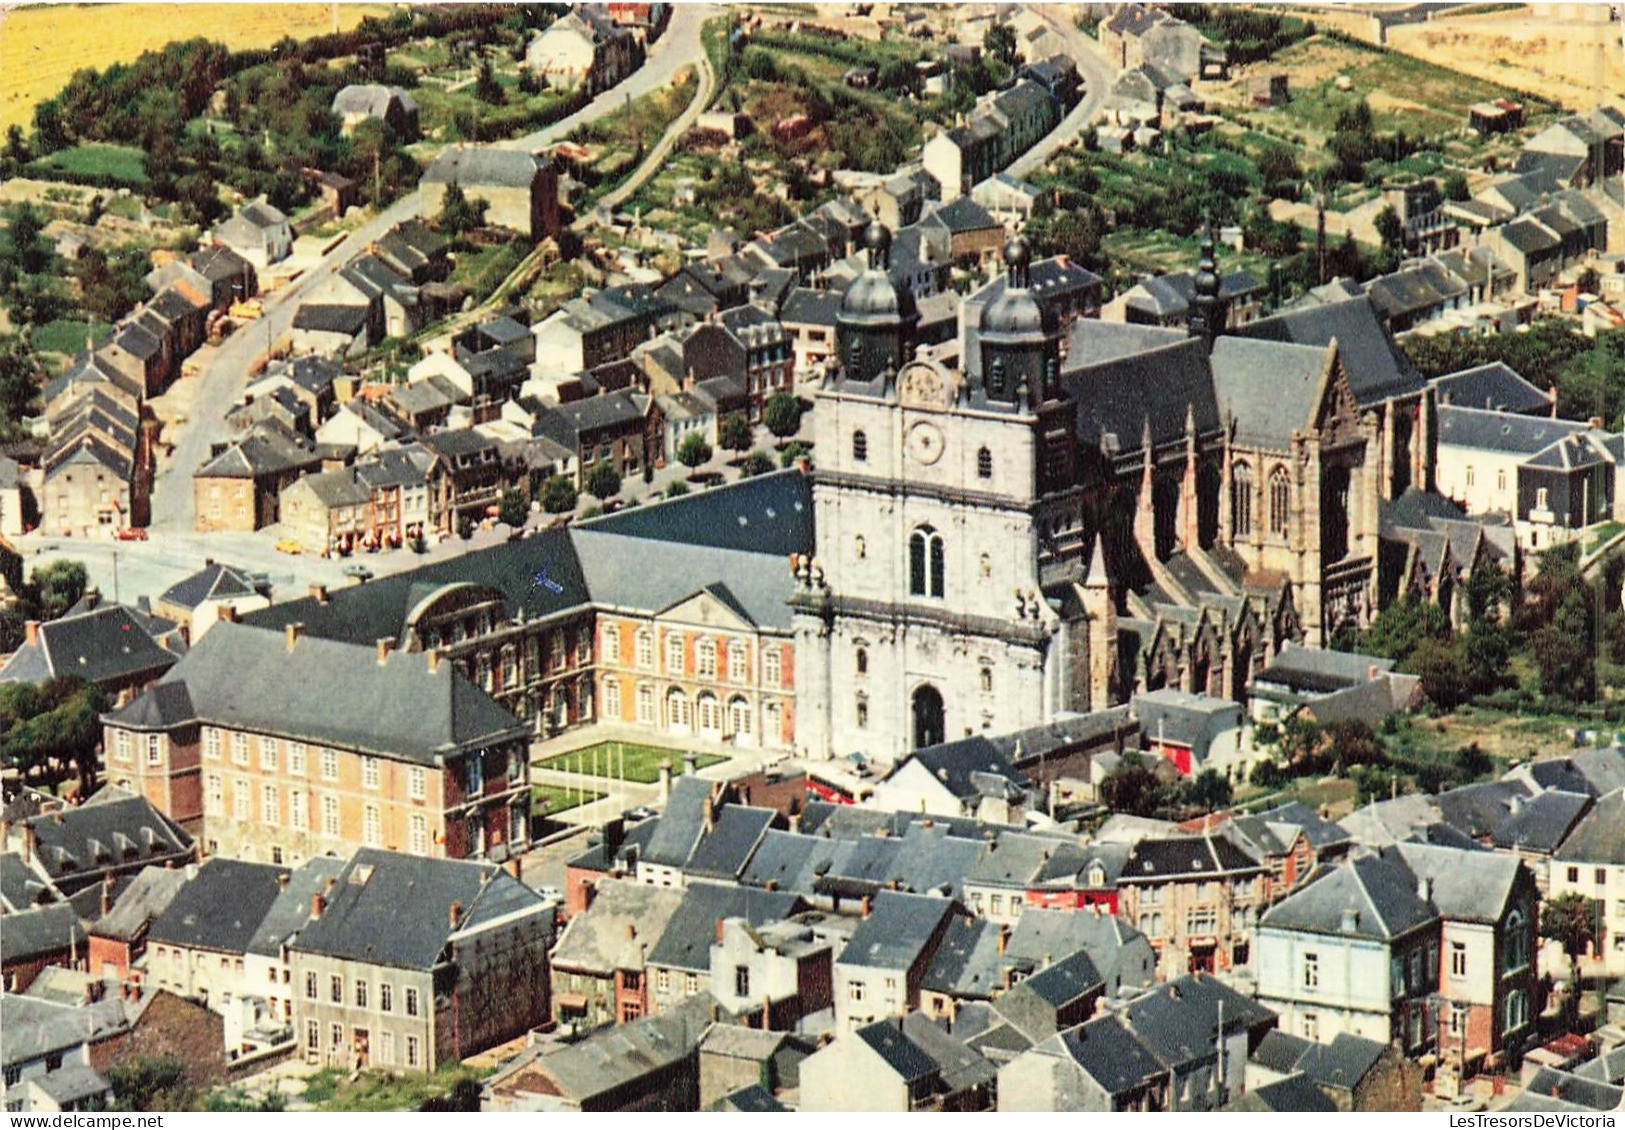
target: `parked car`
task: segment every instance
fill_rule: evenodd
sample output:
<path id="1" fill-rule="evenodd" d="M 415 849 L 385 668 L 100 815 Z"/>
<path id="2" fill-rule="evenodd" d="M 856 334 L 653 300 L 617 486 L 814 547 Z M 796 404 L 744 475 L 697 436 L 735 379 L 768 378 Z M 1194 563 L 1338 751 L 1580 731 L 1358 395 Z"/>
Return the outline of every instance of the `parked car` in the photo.
<path id="1" fill-rule="evenodd" d="M 284 538 L 279 540 L 275 544 L 275 548 L 277 552 L 295 555 L 301 554 L 302 548 L 297 539 L 291 538 Z"/>
<path id="2" fill-rule="evenodd" d="M 125 527 L 115 529 L 112 536 L 118 541 L 148 541 L 148 533 L 145 528 L 137 527 Z"/>
<path id="3" fill-rule="evenodd" d="M 361 581 L 368 581 L 374 578 L 374 572 L 364 565 L 356 564 L 347 566 L 343 570 L 344 576 L 355 578 Z"/>

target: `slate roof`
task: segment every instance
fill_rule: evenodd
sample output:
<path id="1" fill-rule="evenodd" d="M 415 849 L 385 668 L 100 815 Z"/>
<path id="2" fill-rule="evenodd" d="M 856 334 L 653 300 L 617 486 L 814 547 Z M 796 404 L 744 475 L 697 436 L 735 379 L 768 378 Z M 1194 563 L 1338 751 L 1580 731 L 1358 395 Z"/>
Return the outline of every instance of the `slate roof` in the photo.
<path id="1" fill-rule="evenodd" d="M 519 150 L 480 146 L 458 145 L 444 149 L 423 175 L 422 181 L 426 183 L 451 184 L 455 183 L 466 187 L 487 185 L 491 186 L 528 188 L 546 165 L 532 154 Z"/>
<path id="2" fill-rule="evenodd" d="M 154 678 L 176 664 L 178 656 L 159 645 L 133 613 L 122 604 L 105 604 L 78 615 L 71 614 L 39 625 L 37 643 L 21 645 L 0 669 L 0 682 L 36 682 L 45 678 L 73 676 L 95 684 Z"/>
<path id="3" fill-rule="evenodd" d="M 363 847 L 346 864 L 328 893 L 324 913 L 301 928 L 293 949 L 373 965 L 428 971 L 438 963 L 451 936 L 517 913 L 542 908 L 541 897 L 494 864 L 471 861 L 427 858 Z M 455 903 L 460 911 L 454 928 L 448 914 Z M 401 915 L 401 907 L 414 907 L 413 914 Z"/>
<path id="4" fill-rule="evenodd" d="M 1076 430 L 1080 442 L 1096 446 L 1113 458 L 1140 451 L 1147 426 L 1153 443 L 1159 447 L 1184 440 L 1188 415 L 1193 419 L 1198 435 L 1212 434 L 1222 426 L 1208 354 L 1202 341 L 1182 336 L 1178 342 L 1095 364 L 1079 365 L 1079 358 L 1069 353 L 1061 381 L 1077 403 Z"/>
<path id="5" fill-rule="evenodd" d="M 187 872 L 182 869 L 149 866 L 143 869 L 117 897 L 109 913 L 101 916 L 94 926 L 96 936 L 132 941 L 141 937 L 153 919 L 164 912 L 187 882 Z"/>
<path id="6" fill-rule="evenodd" d="M 303 636 L 290 651 L 282 633 L 227 622 L 217 623 L 159 683 L 185 683 L 198 720 L 234 729 L 299 738 L 425 764 L 436 764 L 459 749 L 489 744 L 526 733 L 524 723 L 444 661 L 431 673 L 422 654 L 394 653 L 381 665 L 373 647 Z M 117 723 L 126 707 L 103 716 Z M 327 693 L 336 685 L 346 688 L 342 697 Z M 244 680 L 244 671 L 255 671 L 255 679 Z"/>
<path id="7" fill-rule="evenodd" d="M 715 1112 L 766 1113 L 788 1112 L 788 1108 L 772 1096 L 760 1083 L 733 1091 L 719 1099 L 706 1110 Z"/>
<path id="8" fill-rule="evenodd" d="M 86 951 L 86 934 L 82 923 L 73 906 L 67 902 L 58 902 L 4 915 L 4 930 L 0 930 L 0 958 L 7 967 L 38 957 L 76 948 L 82 956 Z"/>
<path id="9" fill-rule="evenodd" d="M 1625 837 L 1620 830 L 1625 827 L 1625 791 L 1615 791 L 1599 799 L 1596 804 L 1579 822 L 1563 842 L 1553 858 L 1560 861 L 1600 864 L 1625 864 Z"/>
<path id="10" fill-rule="evenodd" d="M 1330 1043 L 1310 1043 L 1294 1066 L 1321 1087 L 1352 1091 L 1362 1082 L 1377 1063 L 1386 1047 L 1384 1043 L 1345 1032 L 1339 1032 Z"/>
<path id="11" fill-rule="evenodd" d="M 750 478 L 736 484 L 630 509 L 579 524 L 584 529 L 670 543 L 681 543 L 715 549 L 743 550 L 785 558 L 791 553 L 811 554 L 814 545 L 810 479 L 794 469 Z"/>
<path id="12" fill-rule="evenodd" d="M 1016 769 L 1008 754 L 985 736 L 975 735 L 970 737 L 916 751 L 883 779 L 890 782 L 911 761 L 923 768 L 953 795 L 962 799 L 980 796 L 983 790 L 976 778 L 986 775 L 1007 780 L 1021 787 L 1027 783 L 1025 774 Z"/>
<path id="13" fill-rule="evenodd" d="M 909 970 L 920 960 L 933 935 L 955 909 L 955 903 L 946 899 L 881 890 L 874 898 L 869 915 L 860 922 L 837 960 L 843 964 L 868 968 Z"/>
<path id="14" fill-rule="evenodd" d="M 1438 917 L 1436 910 L 1418 897 L 1414 877 L 1397 859 L 1367 855 L 1321 870 L 1311 877 L 1307 885 L 1266 910 L 1260 921 L 1260 927 L 1383 940 L 1395 939 Z"/>
<path id="15" fill-rule="evenodd" d="M 684 867 L 706 831 L 706 811 L 709 803 L 713 784 L 692 774 L 676 777 L 667 804 L 641 857 L 641 861 L 657 865 L 678 868 Z"/>
<path id="16" fill-rule="evenodd" d="M 1250 1060 L 1271 1070 L 1285 1074 L 1294 1070 L 1299 1059 L 1314 1046 L 1314 1041 L 1277 1029 L 1267 1033 L 1250 1055 Z"/>
<path id="17" fill-rule="evenodd" d="M 251 941 L 280 892 L 279 877 L 285 871 L 280 867 L 216 857 L 204 862 L 152 922 L 148 934 L 149 942 L 234 954 L 245 954 Z"/>
<path id="18" fill-rule="evenodd" d="M 1440 408 L 1451 405 L 1526 414 L 1546 413 L 1550 410 L 1552 402 L 1550 397 L 1502 362 L 1492 362 L 1436 378 L 1431 382 L 1435 387 Z"/>
<path id="19" fill-rule="evenodd" d="M 788 917 L 803 907 L 800 896 L 789 892 L 772 892 L 744 887 L 695 881 L 682 891 L 680 900 L 646 957 L 649 965 L 689 971 L 707 972 L 710 968 L 710 947 L 716 938 L 716 924 L 719 920 L 742 919 L 753 928 Z"/>
<path id="20" fill-rule="evenodd" d="M 1439 444 L 1533 456 L 1561 439 L 1586 431 L 1586 424 L 1540 416 L 1532 416 L 1510 411 L 1494 411 L 1454 405 L 1440 405 L 1437 411 Z"/>
<path id="21" fill-rule="evenodd" d="M 198 478 L 248 478 L 319 466 L 322 459 L 313 451 L 275 429 L 263 429 L 252 433 L 205 462 L 193 475 Z"/>
<path id="22" fill-rule="evenodd" d="M 281 877 L 286 879 L 247 945 L 247 952 L 274 957 L 280 954 L 281 946 L 309 922 L 314 894 L 327 892 L 330 879 L 336 881 L 347 865 L 345 860 L 329 856 L 319 856 L 292 870 L 282 869 Z"/>
<path id="23" fill-rule="evenodd" d="M 160 603 L 182 608 L 195 609 L 206 601 L 257 596 L 258 592 L 248 574 L 221 562 L 213 562 L 167 589 L 159 599 Z"/>
<path id="24" fill-rule="evenodd" d="M 1295 431 L 1311 428 L 1322 375 L 1329 362 L 1327 349 L 1318 346 L 1255 340 L 1227 334 L 1219 336 L 1210 355 L 1219 409 L 1235 422 L 1238 442 L 1283 450 Z"/>
<path id="25" fill-rule="evenodd" d="M 1086 952 L 1080 950 L 1064 957 L 1020 982 L 994 1001 L 993 1010 L 1034 1044 L 1058 1032 L 1057 1012 L 1102 989 L 1105 981 Z"/>
<path id="26" fill-rule="evenodd" d="M 734 881 L 739 877 L 765 833 L 778 818 L 777 810 L 729 804 L 718 814 L 714 826 L 702 839 L 688 860 L 685 871 L 688 875 Z"/>
<path id="27" fill-rule="evenodd" d="M 1348 376 L 1350 389 L 1357 403 L 1364 407 L 1392 397 L 1414 394 L 1425 389 L 1425 381 L 1399 350 L 1383 326 L 1368 297 L 1363 297 L 1297 310 L 1289 310 L 1243 325 L 1232 332 L 1242 337 L 1325 347 L 1335 338 Z"/>
<path id="28" fill-rule="evenodd" d="M 1253 1088 L 1227 1105 L 1224 1109 L 1229 1111 L 1275 1113 L 1338 1113 L 1338 1108 L 1307 1075 L 1296 1073 Z"/>
<path id="29" fill-rule="evenodd" d="M 157 860 L 189 855 L 194 845 L 190 835 L 168 820 L 146 798 L 109 784 L 92 795 L 84 804 L 28 818 L 36 839 L 35 854 L 61 890 L 69 895 L 89 882 L 98 881 L 102 872 L 147 858 Z"/>
<path id="30" fill-rule="evenodd" d="M 1163 1073 L 1163 1066 L 1152 1053 L 1129 1029 L 1118 1015 L 1106 1015 L 1059 1033 L 1038 1046 L 1037 1052 L 1069 1059 L 1103 1091 L 1113 1096 L 1130 1092 L 1151 1082 Z"/>
<path id="31" fill-rule="evenodd" d="M 682 901 L 683 891 L 627 881 L 607 879 L 600 882 L 590 908 L 570 918 L 551 956 L 551 967 L 607 977 L 619 969 L 643 969 L 649 949 L 660 940 Z M 714 922 L 707 936 L 714 937 Z"/>
<path id="32" fill-rule="evenodd" d="M 0 851 L 0 912 L 13 913 L 60 900 L 60 895 L 48 879 L 32 866 L 23 862 L 21 855 L 14 851 Z"/>
<path id="33" fill-rule="evenodd" d="M 949 924 L 922 977 L 921 984 L 925 990 L 946 995 L 956 1000 L 990 1000 L 1003 986 L 999 944 L 1002 927 L 985 919 L 969 916 L 956 916 Z"/>
<path id="34" fill-rule="evenodd" d="M 52 1052 L 74 1049 L 94 1038 L 99 1039 L 125 1027 L 124 1012 L 118 1000 L 107 1000 L 89 1008 L 70 1007 L 8 992 L 0 996 L 0 1059 L 6 1066 L 19 1065 Z"/>
<path id="35" fill-rule="evenodd" d="M 1215 1058 L 1222 1016 L 1223 1034 L 1252 1029 L 1270 1022 L 1276 1014 L 1210 976 L 1189 973 L 1134 999 L 1121 1014 L 1140 1042 L 1163 1064 L 1174 1070 Z"/>
<path id="36" fill-rule="evenodd" d="M 1216 875 L 1259 869 L 1261 865 L 1228 839 L 1217 835 L 1166 838 L 1146 838 L 1133 845 L 1120 878 L 1120 883 L 1151 882 L 1183 879 L 1198 875 Z"/>
<path id="37" fill-rule="evenodd" d="M 304 303 L 298 307 L 293 320 L 293 329 L 355 336 L 365 329 L 369 311 L 365 304 L 345 305 L 330 303 Z"/>
<path id="38" fill-rule="evenodd" d="M 1255 681 L 1284 684 L 1295 690 L 1322 693 L 1362 684 L 1370 680 L 1370 667 L 1375 666 L 1379 673 L 1391 670 L 1394 662 L 1390 659 L 1302 646 L 1288 641 L 1269 665 L 1255 677 Z"/>
<path id="39" fill-rule="evenodd" d="M 906 1083 L 913 1084 L 938 1074 L 938 1065 L 934 1059 L 904 1034 L 901 1020 L 887 1018 L 853 1031 L 852 1037 L 863 1042 L 881 1058 L 890 1070 Z"/>

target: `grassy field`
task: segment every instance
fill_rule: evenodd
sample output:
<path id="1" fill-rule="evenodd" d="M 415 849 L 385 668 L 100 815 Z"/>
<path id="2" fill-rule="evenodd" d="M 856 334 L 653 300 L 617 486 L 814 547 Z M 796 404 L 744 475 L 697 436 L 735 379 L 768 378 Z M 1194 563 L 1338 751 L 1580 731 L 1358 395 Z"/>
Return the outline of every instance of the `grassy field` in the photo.
<path id="1" fill-rule="evenodd" d="M 392 5 L 293 3 L 261 4 L 203 3 L 51 5 L 12 9 L 0 15 L 0 130 L 11 124 L 30 126 L 35 104 L 57 93 L 77 69 L 134 61 L 143 51 L 159 49 L 170 42 L 204 35 L 235 50 L 268 47 L 284 36 L 302 39 L 334 31 L 335 17 L 340 31 L 356 27 L 365 16 L 384 18 L 393 10 Z"/>
<path id="2" fill-rule="evenodd" d="M 533 790 L 533 813 L 542 816 L 552 816 L 567 810 L 602 799 L 605 794 L 591 790 L 581 790 L 551 785 L 534 785 Z"/>
<path id="3" fill-rule="evenodd" d="M 52 170 L 72 176 L 112 178 L 122 184 L 136 188 L 143 187 L 149 182 L 144 167 L 144 152 L 136 148 L 106 144 L 88 143 L 55 152 L 44 158 L 31 162 L 24 172 L 37 174 L 43 170 Z"/>
<path id="4" fill-rule="evenodd" d="M 104 342 L 111 332 L 112 327 L 104 323 L 92 323 L 63 319 L 44 324 L 35 328 L 31 340 L 36 351 L 62 354 L 70 357 L 84 349 L 88 333 L 98 345 Z"/>
<path id="5" fill-rule="evenodd" d="M 416 1072 L 399 1074 L 385 1069 L 363 1071 L 353 1081 L 346 1070 L 332 1067 L 321 1069 L 307 1078 L 304 1099 L 320 1110 L 351 1112 L 380 1111 L 417 1111 L 425 1101 L 446 1095 L 463 1080 L 476 1081 L 488 1073 L 453 1064 L 431 1074 Z"/>
<path id="6" fill-rule="evenodd" d="M 660 762 L 670 760 L 674 775 L 683 772 L 683 750 L 617 741 L 608 741 L 567 754 L 554 757 L 538 763 L 541 767 L 557 771 L 615 777 L 642 783 L 653 783 L 657 780 Z M 719 755 L 702 754 L 697 757 L 697 768 L 703 768 L 728 759 Z"/>

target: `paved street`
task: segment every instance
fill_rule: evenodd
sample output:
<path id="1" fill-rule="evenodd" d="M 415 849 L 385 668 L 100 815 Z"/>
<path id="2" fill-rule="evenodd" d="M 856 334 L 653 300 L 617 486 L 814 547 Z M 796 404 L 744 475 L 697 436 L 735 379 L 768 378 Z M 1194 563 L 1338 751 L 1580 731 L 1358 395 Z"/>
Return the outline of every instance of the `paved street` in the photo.
<path id="1" fill-rule="evenodd" d="M 1078 137 L 1101 113 L 1115 72 L 1095 39 L 1078 29 L 1072 21 L 1076 11 L 1063 5 L 1046 5 L 1039 12 L 1066 42 L 1085 85 L 1085 95 L 1058 126 L 1009 167 L 1009 173 L 1016 178 L 1026 177 L 1042 167 L 1055 153 Z"/>

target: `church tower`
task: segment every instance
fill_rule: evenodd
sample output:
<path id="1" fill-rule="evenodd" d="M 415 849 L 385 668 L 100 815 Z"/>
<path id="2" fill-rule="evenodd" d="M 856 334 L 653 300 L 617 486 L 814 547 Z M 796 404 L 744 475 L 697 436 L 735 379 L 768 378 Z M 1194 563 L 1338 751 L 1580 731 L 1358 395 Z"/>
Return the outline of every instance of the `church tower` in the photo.
<path id="1" fill-rule="evenodd" d="M 836 336 L 839 360 L 845 379 L 872 380 L 889 370 L 894 375 L 912 355 L 920 315 L 913 294 L 907 287 L 894 282 L 889 273 L 892 239 L 891 231 L 876 220 L 866 228 L 867 268 L 846 290 L 836 317 Z"/>
<path id="2" fill-rule="evenodd" d="M 1221 284 L 1216 268 L 1215 249 L 1211 224 L 1204 227 L 1201 245 L 1201 255 L 1194 281 L 1195 295 L 1190 307 L 1189 330 L 1191 336 L 1203 339 L 1210 353 L 1215 340 L 1224 327 L 1227 316 L 1226 304 L 1221 296 Z"/>
<path id="3" fill-rule="evenodd" d="M 848 292 L 839 320 L 843 365 L 819 389 L 813 420 L 817 464 L 813 485 L 817 553 L 795 564 L 797 583 L 791 602 L 796 642 L 797 746 L 803 757 L 837 757 L 857 752 L 884 760 L 898 760 L 910 751 L 985 730 L 998 734 L 1040 724 L 1066 705 L 1059 643 L 1061 617 L 1044 595 L 1039 563 L 1046 413 L 1064 401 L 1043 402 L 1060 336 L 1026 291 L 1026 245 L 1011 247 L 1013 288 L 986 313 L 987 357 L 1004 365 L 1003 391 L 975 384 L 942 356 L 953 347 L 922 347 L 892 370 L 893 349 L 912 339 L 914 309 L 884 273 L 885 230 L 871 225 L 871 268 Z"/>

